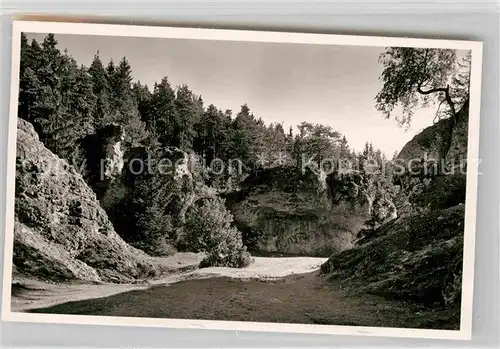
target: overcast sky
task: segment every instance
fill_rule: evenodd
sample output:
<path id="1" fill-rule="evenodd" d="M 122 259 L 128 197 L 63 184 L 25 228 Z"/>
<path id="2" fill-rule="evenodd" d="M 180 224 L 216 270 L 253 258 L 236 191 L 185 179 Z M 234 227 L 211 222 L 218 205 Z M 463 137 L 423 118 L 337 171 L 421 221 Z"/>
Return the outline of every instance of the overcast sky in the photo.
<path id="1" fill-rule="evenodd" d="M 434 109 L 423 109 L 416 112 L 411 128 L 407 130 L 398 127 L 395 120 L 386 120 L 375 108 L 374 98 L 381 87 L 379 78 L 382 68 L 377 60 L 383 48 L 292 44 L 287 44 L 145 38 L 71 35 L 55 35 L 61 49 L 67 49 L 79 64 L 89 66 L 98 49 L 105 66 L 111 58 L 117 63 L 124 55 L 131 64 L 134 78 L 151 86 L 166 75 L 173 86 L 186 84 L 197 94 L 201 94 L 206 106 L 212 103 L 220 109 L 232 109 L 236 115 L 241 105 L 247 103 L 254 115 L 268 122 L 283 122 L 287 131 L 290 125 L 296 125 L 303 121 L 325 124 L 346 135 L 350 145 L 360 152 L 366 141 L 370 141 L 390 157 L 416 134 L 431 124 L 434 116 Z M 46 34 L 34 34 L 27 37 L 42 41 Z"/>

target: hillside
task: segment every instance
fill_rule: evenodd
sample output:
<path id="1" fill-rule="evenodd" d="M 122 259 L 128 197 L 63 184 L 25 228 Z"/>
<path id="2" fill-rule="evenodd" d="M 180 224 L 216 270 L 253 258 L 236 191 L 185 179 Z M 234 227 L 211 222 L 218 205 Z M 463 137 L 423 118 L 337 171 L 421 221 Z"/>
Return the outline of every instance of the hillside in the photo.
<path id="1" fill-rule="evenodd" d="M 318 57 L 309 56 L 294 66 L 296 90 L 290 80 L 290 71 L 277 71 L 275 85 L 264 79 L 226 80 L 227 66 L 218 72 L 208 67 L 218 61 L 219 49 L 206 62 L 211 75 L 192 90 L 189 86 L 199 74 L 182 63 L 174 73 L 168 53 L 150 60 L 164 75 L 154 76 L 135 57 L 132 69 L 128 48 L 109 41 L 116 55 L 104 62 L 98 54 L 102 41 L 87 40 L 95 57 L 90 61 L 80 61 L 49 32 L 43 40 L 24 33 L 20 35 L 19 87 L 13 260 L 12 309 L 48 313 L 283 322 L 318 324 L 454 329 L 459 327 L 466 188 L 469 80 L 471 56 L 448 49 L 397 47 L 376 48 L 380 59 L 356 49 L 347 56 L 353 70 L 335 65 L 316 85 L 301 72 L 323 70 L 321 61 L 313 70 L 299 68 Z M 424 129 L 392 156 L 398 128 L 415 126 L 422 109 L 436 105 L 434 124 Z M 206 103 L 227 83 L 243 87 L 218 99 L 220 105 Z M 354 47 L 338 46 L 330 63 Z M 364 73 L 355 67 L 358 54 L 367 61 Z M 331 92 L 339 88 L 351 91 L 355 99 Z M 375 84 L 381 90 L 373 97 Z"/>
<path id="2" fill-rule="evenodd" d="M 399 217 L 377 228 L 363 231 L 355 248 L 332 255 L 321 268 L 322 274 L 331 280 L 339 281 L 355 293 L 366 292 L 390 298 L 408 301 L 439 309 L 446 309 L 445 322 L 453 324 L 454 328 L 459 328 L 462 273 L 462 262 L 464 231 L 466 174 L 458 170 L 466 158 L 467 140 L 467 106 L 457 114 L 458 120 L 446 119 L 426 129 L 407 144 L 399 154 L 399 160 L 424 159 L 427 155 L 435 161 L 431 163 L 418 162 L 413 173 L 408 171 L 394 178 L 399 188 L 399 194 L 395 201 L 398 208 Z M 443 164 L 434 172 L 434 163 Z"/>
<path id="3" fill-rule="evenodd" d="M 14 236 L 14 265 L 17 273 L 42 279 L 58 281 L 70 280 L 130 282 L 153 276 L 159 271 L 148 255 L 126 244 L 115 231 L 105 212 L 99 204 L 94 193 L 72 166 L 49 151 L 40 141 L 32 125 L 19 118 L 17 148 L 16 171 L 15 229 Z"/>

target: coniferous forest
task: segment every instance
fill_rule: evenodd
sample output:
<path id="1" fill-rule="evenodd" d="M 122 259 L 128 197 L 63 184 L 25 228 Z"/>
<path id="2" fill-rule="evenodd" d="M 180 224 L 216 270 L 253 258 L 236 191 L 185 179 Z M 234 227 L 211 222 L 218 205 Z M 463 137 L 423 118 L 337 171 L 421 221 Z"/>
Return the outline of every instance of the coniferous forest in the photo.
<path id="1" fill-rule="evenodd" d="M 16 180 L 13 293 L 21 303 L 27 280 L 65 285 L 74 281 L 131 285 L 158 281 L 180 273 L 203 273 L 204 268 L 215 273 L 232 273 L 217 267 L 229 267 L 243 274 L 231 274 L 208 286 L 212 290 L 206 294 L 200 280 L 178 282 L 166 291 L 150 290 L 141 297 L 172 297 L 144 316 L 239 320 L 378 326 L 382 324 L 424 328 L 455 328 L 459 325 L 466 167 L 470 54 L 459 58 L 454 50 L 386 48 L 379 61 L 383 68 L 380 91 L 374 98 L 374 112 L 402 126 L 411 124 L 416 108 L 435 106 L 434 122 L 408 142 L 401 150 L 388 156 L 367 139 L 363 150 L 353 148 L 344 134 L 333 126 L 316 123 L 305 115 L 302 123 L 286 129 L 282 123 L 267 123 L 242 100 L 239 111 L 205 103 L 202 95 L 183 84 L 173 85 L 166 71 L 151 87 L 134 78 L 134 68 L 127 59 L 103 61 L 96 50 L 93 60 L 84 66 L 58 45 L 56 36 L 49 34 L 40 42 L 21 35 Z M 248 298 L 236 299 L 224 315 L 203 308 L 214 294 L 222 294 L 234 288 L 236 275 L 248 276 Z M 54 308 L 25 306 L 24 310 L 59 313 L 123 315 L 104 303 L 90 309 L 85 302 L 79 305 L 58 302 Z M 336 313 L 335 301 L 366 294 L 365 303 L 350 303 L 355 315 Z M 280 296 L 292 291 L 308 299 L 295 302 L 288 316 L 281 311 L 287 304 Z M 201 298 L 199 303 L 182 304 L 184 289 Z M 124 292 L 108 304 L 135 302 Z M 238 305 L 254 303 L 246 317 L 237 311 Z M 265 297 L 273 293 L 272 305 L 254 297 Z M 149 310 L 133 308 L 137 312 L 139 317 Z M 385 311 L 373 308 L 380 301 Z M 275 311 L 261 312 L 266 307 L 275 307 Z M 323 288 L 328 296 L 314 293 Z M 266 284 L 267 278 L 282 280 Z M 270 276 L 261 270 L 273 270 Z"/>
<path id="2" fill-rule="evenodd" d="M 300 168 L 301 162 L 316 154 L 313 164 L 320 166 L 322 159 L 337 159 L 338 163 L 329 162 L 326 166 L 339 166 L 339 160 L 346 159 L 354 166 L 362 167 L 364 158 L 373 157 L 381 167 L 386 160 L 382 152 L 367 142 L 363 153 L 357 153 L 349 147 L 347 138 L 330 127 L 305 121 L 294 129 L 284 130 L 282 124 L 268 124 L 252 113 L 248 105 L 243 104 L 240 111 L 223 110 L 213 105 L 204 106 L 202 97 L 185 85 L 171 86 L 167 76 L 159 77 L 158 82 L 149 87 L 134 80 L 132 67 L 124 56 L 119 62 L 101 62 L 98 51 L 89 66 L 78 65 L 68 52 L 60 52 L 54 35 L 50 34 L 40 43 L 34 40 L 30 43 L 23 34 L 22 43 L 19 117 L 33 124 L 41 140 L 47 148 L 76 167 L 100 197 L 108 184 L 100 180 L 102 154 L 93 154 L 98 149 L 102 149 L 115 132 L 123 135 L 122 150 L 130 163 L 134 156 L 148 154 L 151 162 L 159 162 L 169 148 L 196 155 L 202 166 L 199 180 L 219 193 L 238 190 L 241 181 L 253 171 L 278 166 Z M 110 202 L 107 196 L 104 204 L 119 234 L 129 241 L 154 246 L 160 238 L 163 246 L 175 244 L 174 229 L 163 216 L 162 208 L 168 205 L 169 195 L 154 186 L 161 186 L 158 173 L 141 173 L 141 182 L 133 186 L 133 202 Z M 234 175 L 229 170 L 220 168 L 214 158 L 220 159 L 226 166 L 233 165 Z M 388 173 L 376 174 L 384 179 Z"/>

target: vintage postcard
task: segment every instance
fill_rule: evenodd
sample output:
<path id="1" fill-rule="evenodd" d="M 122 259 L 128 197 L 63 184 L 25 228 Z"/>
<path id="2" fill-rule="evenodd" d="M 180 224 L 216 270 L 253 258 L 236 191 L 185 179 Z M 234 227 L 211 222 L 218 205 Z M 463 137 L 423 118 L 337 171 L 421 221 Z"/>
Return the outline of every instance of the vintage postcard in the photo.
<path id="1" fill-rule="evenodd" d="M 7 212 L 2 319 L 9 321 L 142 326 L 457 339 L 471 338 L 478 155 L 482 46 L 481 42 L 380 37 L 30 21 L 16 21 L 13 28 L 12 83 L 9 126 Z"/>

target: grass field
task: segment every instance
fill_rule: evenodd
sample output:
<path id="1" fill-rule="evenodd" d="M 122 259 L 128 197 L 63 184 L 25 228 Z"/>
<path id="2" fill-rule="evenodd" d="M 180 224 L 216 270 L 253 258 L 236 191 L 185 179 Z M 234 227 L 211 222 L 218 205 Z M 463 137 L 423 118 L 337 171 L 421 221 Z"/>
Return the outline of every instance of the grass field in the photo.
<path id="1" fill-rule="evenodd" d="M 188 280 L 166 285 L 159 285 L 144 289 L 129 291 L 101 298 L 70 302 L 31 311 L 37 313 L 93 315 L 137 317 L 246 321 L 363 326 L 445 329 L 455 329 L 456 320 L 449 310 L 429 310 L 414 304 L 391 300 L 368 294 L 354 294 L 344 289 L 341 282 L 331 282 L 320 276 L 317 272 L 290 276 L 273 280 L 242 279 L 226 277 L 216 277 Z"/>

